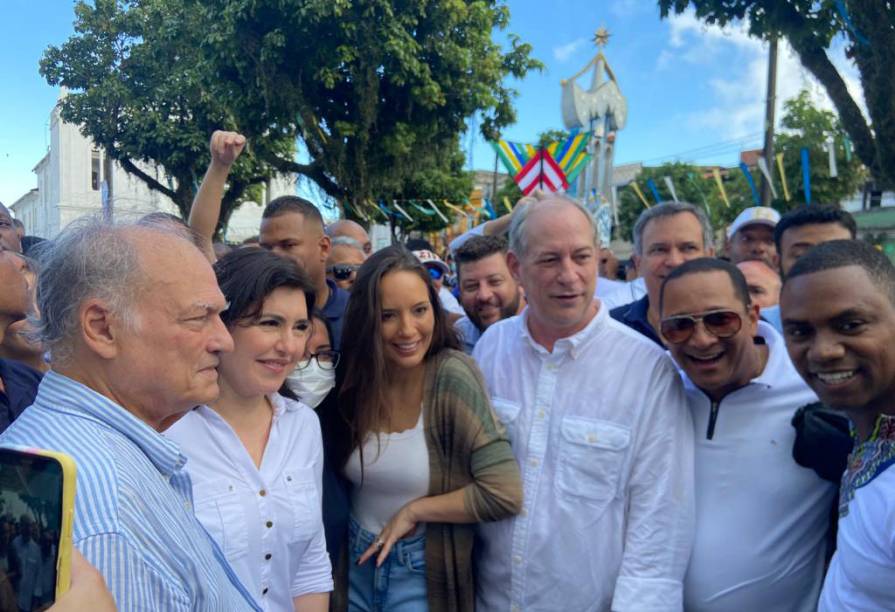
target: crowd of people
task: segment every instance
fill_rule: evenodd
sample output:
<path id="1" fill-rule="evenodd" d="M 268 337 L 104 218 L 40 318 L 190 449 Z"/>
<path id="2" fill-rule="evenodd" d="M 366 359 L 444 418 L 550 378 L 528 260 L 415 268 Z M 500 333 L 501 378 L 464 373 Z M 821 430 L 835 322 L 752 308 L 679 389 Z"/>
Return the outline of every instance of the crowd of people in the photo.
<path id="1" fill-rule="evenodd" d="M 73 541 L 78 552 L 72 598 L 96 592 L 94 609 L 145 610 L 445 611 L 660 610 L 724 611 L 895 610 L 895 268 L 879 250 L 857 238 L 852 216 L 836 207 L 802 206 L 783 215 L 765 206 L 745 209 L 726 231 L 722 249 L 702 208 L 672 201 L 645 209 L 632 230 L 634 281 L 609 280 L 620 264 L 599 242 L 593 216 L 571 197 L 537 192 L 517 203 L 512 213 L 474 228 L 450 243 L 453 270 L 424 239 L 374 250 L 364 227 L 346 219 L 327 226 L 315 205 L 294 195 L 277 198 L 265 206 L 256 244 L 224 248 L 212 242 L 229 170 L 246 144 L 238 133 L 214 132 L 211 162 L 187 222 L 160 214 L 118 225 L 85 218 L 40 246 L 36 263 L 25 258 L 8 212 L 0 208 L 0 336 L 23 324 L 34 370 L 10 352 L 0 353 L 0 445 L 22 445 L 68 452 L 78 465 Z M 455 270 L 454 291 L 443 281 Z"/>

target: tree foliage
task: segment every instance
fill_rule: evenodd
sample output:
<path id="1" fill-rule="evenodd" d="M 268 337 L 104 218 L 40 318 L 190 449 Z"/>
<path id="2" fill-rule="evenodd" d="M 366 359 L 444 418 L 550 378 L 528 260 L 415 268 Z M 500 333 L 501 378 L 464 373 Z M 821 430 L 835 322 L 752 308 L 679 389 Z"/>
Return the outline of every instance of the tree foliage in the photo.
<path id="1" fill-rule="evenodd" d="M 256 147 L 257 153 L 281 169 L 308 174 L 333 197 L 356 204 L 364 199 L 419 198 L 466 199 L 470 184 L 458 176 L 459 137 L 469 116 L 478 111 L 482 117 L 482 130 L 487 138 L 515 119 L 511 102 L 514 92 L 503 83 L 508 76 L 520 78 L 541 64 L 530 58 L 530 46 L 511 36 L 506 50 L 493 40 L 493 32 L 507 28 L 510 11 L 499 0 L 189 0 L 190 5 L 208 25 L 202 48 L 209 71 L 221 76 L 210 86 L 217 98 L 226 100 L 248 138 L 273 131 L 302 139 L 310 154 L 311 162 L 303 165 Z"/>
<path id="2" fill-rule="evenodd" d="M 774 36 L 785 37 L 799 57 L 801 62 L 824 87 L 837 110 L 844 129 L 853 141 L 856 153 L 880 186 L 887 188 L 895 187 L 895 9 L 888 0 L 846 0 L 843 4 L 849 17 L 848 23 L 833 0 L 658 0 L 661 16 L 666 18 L 671 12 L 680 13 L 692 5 L 698 17 L 708 23 L 723 26 L 733 21 L 746 21 L 751 35 L 764 39 Z M 870 122 L 865 119 L 856 100 L 848 92 L 845 81 L 830 59 L 827 51 L 836 36 L 843 36 L 847 42 L 846 55 L 854 61 L 859 71 Z"/>
<path id="3" fill-rule="evenodd" d="M 800 205 L 806 201 L 802 174 L 800 151 L 804 147 L 809 149 L 812 202 L 837 205 L 858 191 L 866 179 L 866 171 L 856 157 L 848 158 L 843 145 L 843 131 L 835 113 L 813 107 L 808 91 L 802 91 L 798 96 L 784 102 L 784 115 L 781 121 L 782 132 L 777 135 L 775 141 L 775 151 L 784 153 L 784 168 L 793 200 Z M 828 136 L 833 137 L 838 177 L 831 177 L 829 171 L 828 154 L 822 147 Z M 782 209 L 786 209 L 782 191 L 778 186 L 778 199 L 775 203 Z"/>
<path id="4" fill-rule="evenodd" d="M 77 125 L 127 171 L 145 182 L 148 187 L 169 197 L 186 219 L 199 181 L 209 161 L 208 140 L 212 130 L 223 126 L 236 127 L 225 105 L 207 94 L 199 64 L 198 35 L 202 30 L 200 21 L 175 0 L 136 1 L 125 3 L 108 0 L 98 0 L 91 4 L 79 1 L 75 6 L 75 34 L 59 47 L 51 46 L 46 51 L 40 65 L 41 74 L 52 84 L 65 86 L 70 91 L 61 101 L 62 119 Z M 219 227 L 223 227 L 250 187 L 265 182 L 276 170 L 250 153 L 241 158 L 232 171 L 228 190 L 224 198 Z M 268 137 L 263 147 L 288 153 L 293 144 L 283 137 Z M 158 175 L 139 162 L 161 166 L 162 174 Z"/>
<path id="5" fill-rule="evenodd" d="M 63 102 L 63 119 L 77 124 L 127 170 L 173 200 L 185 216 L 208 160 L 207 143 L 212 130 L 222 128 L 242 131 L 251 144 L 234 167 L 224 201 L 222 224 L 247 188 L 279 172 L 293 172 L 311 179 L 330 196 L 355 205 L 368 199 L 415 198 L 465 200 L 472 182 L 462 170 L 460 139 L 465 119 L 477 111 L 483 115 L 482 130 L 487 135 L 514 121 L 513 90 L 503 83 L 508 76 L 520 78 L 541 64 L 530 58 L 530 46 L 511 36 L 505 50 L 491 36 L 508 25 L 509 11 L 500 0 L 97 0 L 76 2 L 75 34 L 61 46 L 47 48 L 40 68 L 47 81 L 72 90 Z M 137 162 L 157 163 L 172 180 L 155 177 Z M 295 145 L 297 138 L 309 154 L 303 164 L 296 160 Z"/>

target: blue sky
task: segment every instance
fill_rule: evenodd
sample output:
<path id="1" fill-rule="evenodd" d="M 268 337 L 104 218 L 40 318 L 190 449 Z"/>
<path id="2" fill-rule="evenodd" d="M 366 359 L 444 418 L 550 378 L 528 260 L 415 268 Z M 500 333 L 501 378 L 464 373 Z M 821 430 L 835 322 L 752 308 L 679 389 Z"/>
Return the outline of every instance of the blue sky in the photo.
<path id="1" fill-rule="evenodd" d="M 594 56 L 593 32 L 603 24 L 613 34 L 605 53 L 628 101 L 628 123 L 617 139 L 616 163 L 643 161 L 649 165 L 677 159 L 696 162 L 735 165 L 739 149 L 760 147 L 767 62 L 767 47 L 747 36 L 743 28 L 706 28 L 689 13 L 661 22 L 654 0 L 509 0 L 511 22 L 507 32 L 514 32 L 533 45 L 535 56 L 547 65 L 545 70 L 516 83 L 518 123 L 504 131 L 506 139 L 531 142 L 541 130 L 562 127 L 559 80 L 572 76 Z M 49 113 L 59 93 L 38 75 L 38 61 L 47 45 L 61 43 L 72 34 L 73 13 L 71 0 L 3 0 L 3 18 L 0 25 L 0 201 L 10 204 L 37 184 L 32 169 L 47 151 Z M 794 96 L 803 86 L 812 90 L 819 105 L 831 107 L 825 95 L 801 67 L 787 45 L 782 44 L 778 72 L 778 101 Z M 862 101 L 856 69 L 845 59 L 839 43 L 835 44 L 834 59 L 852 91 Z M 471 158 L 476 169 L 492 169 L 495 154 L 479 137 L 472 142 Z"/>

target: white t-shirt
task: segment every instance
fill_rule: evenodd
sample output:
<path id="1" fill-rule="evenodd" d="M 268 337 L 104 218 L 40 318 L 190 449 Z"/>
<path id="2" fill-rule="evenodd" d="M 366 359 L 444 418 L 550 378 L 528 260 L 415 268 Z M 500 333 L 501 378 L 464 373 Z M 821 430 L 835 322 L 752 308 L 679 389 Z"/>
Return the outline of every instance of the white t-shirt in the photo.
<path id="1" fill-rule="evenodd" d="M 462 348 L 467 354 L 471 354 L 482 333 L 467 315 L 457 320 L 454 325 L 454 329 L 458 333 L 461 343 Z"/>
<path id="2" fill-rule="evenodd" d="M 410 501 L 428 495 L 430 481 L 429 458 L 425 437 L 422 410 L 417 424 L 411 429 L 394 433 L 382 433 L 369 435 L 363 446 L 364 467 L 362 480 L 361 473 L 360 453 L 356 448 L 350 456 L 345 467 L 346 476 L 353 485 L 351 499 L 352 514 L 363 529 L 378 534 L 393 516 Z"/>
<path id="3" fill-rule="evenodd" d="M 323 456 L 320 426 L 316 414 L 304 404 L 274 394 L 269 396 L 274 412 L 268 441 L 259 470 L 231 426 L 211 408 L 204 406 L 192 410 L 163 433 L 177 442 L 188 459 L 186 467 L 192 481 L 195 515 L 219 545 L 242 583 L 264 611 L 292 611 L 294 596 L 333 591 L 333 581 L 330 561 L 327 553 L 321 509 Z"/>
<path id="4" fill-rule="evenodd" d="M 793 367 L 781 337 L 770 325 L 760 321 L 758 335 L 764 338 L 770 353 L 763 373 L 745 386 L 730 393 L 720 401 L 712 440 L 706 439 L 711 402 L 682 372 L 695 430 L 696 536 L 685 582 L 684 607 L 688 612 L 814 612 L 823 579 L 827 530 L 836 487 L 795 462 L 791 453 L 796 433 L 790 422 L 797 409 L 818 400 Z"/>
<path id="5" fill-rule="evenodd" d="M 456 314 L 464 315 L 465 312 L 454 295 L 452 293 L 447 287 L 442 286 L 439 292 L 439 296 L 442 307 L 447 311 Z"/>
<path id="6" fill-rule="evenodd" d="M 602 304 L 607 310 L 611 310 L 617 307 L 626 305 L 638 300 L 646 294 L 645 280 L 641 277 L 629 282 L 623 283 L 614 290 L 606 294 L 602 294 L 600 284 L 606 282 L 602 279 L 598 279 L 595 295 L 600 298 Z"/>
<path id="7" fill-rule="evenodd" d="M 821 596 L 818 612 L 874 612 L 895 610 L 895 465 L 891 465 L 868 483 L 856 489 L 853 497 L 848 503 L 848 514 L 840 518 L 837 540 L 837 550 L 831 562 Z"/>

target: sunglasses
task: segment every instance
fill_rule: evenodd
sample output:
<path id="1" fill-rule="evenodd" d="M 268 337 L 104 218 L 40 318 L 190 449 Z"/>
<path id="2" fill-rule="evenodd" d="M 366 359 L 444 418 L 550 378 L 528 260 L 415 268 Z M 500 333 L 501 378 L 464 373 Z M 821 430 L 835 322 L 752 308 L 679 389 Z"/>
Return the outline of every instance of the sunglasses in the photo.
<path id="1" fill-rule="evenodd" d="M 432 266 L 431 267 L 427 266 L 427 269 L 431 279 L 437 281 L 443 277 L 443 271 L 441 268 Z"/>
<path id="2" fill-rule="evenodd" d="M 348 264 L 336 264 L 327 269 L 329 273 L 331 273 L 334 279 L 343 281 L 351 278 L 359 267 L 358 265 Z"/>
<path id="3" fill-rule="evenodd" d="M 728 310 L 716 310 L 697 315 L 683 315 L 670 317 L 661 321 L 660 330 L 663 337 L 671 344 L 680 344 L 690 339 L 695 332 L 697 324 L 701 321 L 706 331 L 710 334 L 720 339 L 730 338 L 738 333 L 742 326 L 742 318 L 738 313 Z"/>

